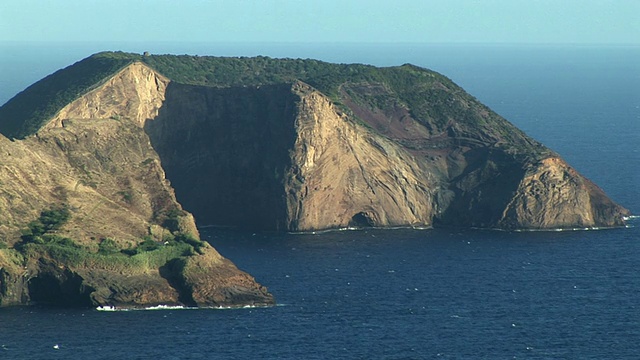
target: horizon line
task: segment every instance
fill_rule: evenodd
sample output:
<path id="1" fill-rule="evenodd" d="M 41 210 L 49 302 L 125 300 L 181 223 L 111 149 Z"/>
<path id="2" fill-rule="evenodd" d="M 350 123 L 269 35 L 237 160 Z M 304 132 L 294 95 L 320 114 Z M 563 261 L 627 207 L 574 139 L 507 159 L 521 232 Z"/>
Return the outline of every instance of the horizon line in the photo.
<path id="1" fill-rule="evenodd" d="M 448 46 L 577 46 L 601 46 L 624 47 L 640 47 L 640 43 L 612 42 L 500 42 L 502 41 L 490 42 L 458 41 L 433 41 L 429 42 L 411 41 L 263 41 L 255 40 L 233 41 L 211 40 L 213 41 L 202 40 L 192 41 L 170 40 L 101 40 L 97 41 L 91 40 L 5 40 L 0 39 L 0 44 L 10 45 L 43 44 L 55 45 L 66 44 L 91 45 L 108 44 L 174 44 L 189 45 L 205 44 L 242 45 L 355 45 L 397 45 Z"/>

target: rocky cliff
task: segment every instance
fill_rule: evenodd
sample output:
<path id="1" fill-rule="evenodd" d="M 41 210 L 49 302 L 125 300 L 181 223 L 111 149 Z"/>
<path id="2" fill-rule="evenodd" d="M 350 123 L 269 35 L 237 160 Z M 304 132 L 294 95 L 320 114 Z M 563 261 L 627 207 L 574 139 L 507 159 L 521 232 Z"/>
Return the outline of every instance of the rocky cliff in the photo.
<path id="1" fill-rule="evenodd" d="M 23 303 L 29 300 L 89 304 L 126 304 L 179 303 L 203 305 L 270 304 L 273 300 L 266 290 L 219 255 L 211 246 L 198 240 L 193 213 L 199 224 L 286 231 L 305 231 L 347 227 L 431 226 L 436 225 L 509 229 L 536 229 L 622 226 L 628 211 L 613 202 L 595 185 L 580 175 L 555 153 L 530 138 L 441 75 L 410 65 L 380 69 L 363 65 L 338 65 L 298 59 L 180 57 L 106 53 L 92 56 L 33 85 L 0 108 L 0 131 L 14 140 L 0 136 L 0 235 L 9 249 L 0 250 L 0 300 L 4 304 Z M 69 210 L 69 220 L 59 227 L 47 227 L 51 205 Z"/>
<path id="2" fill-rule="evenodd" d="M 273 304 L 273 298 L 264 288 L 205 243 L 200 241 L 193 217 L 181 208 L 165 175 L 161 162 L 142 127 L 146 119 L 154 118 L 163 100 L 167 80 L 141 64 L 134 64 L 121 70 L 103 84 L 65 106 L 35 135 L 14 142 L 0 135 L 0 240 L 5 248 L 0 250 L 0 305 L 14 305 L 34 302 L 89 306 L 105 305 L 142 306 L 161 304 L 180 304 L 192 306 L 236 306 Z M 43 213 L 53 206 L 67 209 L 71 216 L 58 228 L 45 232 L 37 230 Z"/>
<path id="3" fill-rule="evenodd" d="M 535 141 L 457 88 L 450 89 L 441 84 L 435 85 L 449 96 L 450 107 L 459 107 L 455 112 L 437 109 L 432 117 L 417 120 L 407 105 L 395 99 L 393 90 L 378 83 L 346 83 L 340 86 L 340 104 L 303 81 L 280 84 L 223 88 L 169 83 L 166 98 L 155 119 L 146 123 L 145 127 L 182 204 L 203 224 L 287 231 L 308 231 L 332 228 L 372 226 L 379 227 L 448 225 L 470 227 L 517 229 L 575 228 L 621 226 L 627 211 L 607 198 L 599 188 L 580 175 L 550 150 Z"/>

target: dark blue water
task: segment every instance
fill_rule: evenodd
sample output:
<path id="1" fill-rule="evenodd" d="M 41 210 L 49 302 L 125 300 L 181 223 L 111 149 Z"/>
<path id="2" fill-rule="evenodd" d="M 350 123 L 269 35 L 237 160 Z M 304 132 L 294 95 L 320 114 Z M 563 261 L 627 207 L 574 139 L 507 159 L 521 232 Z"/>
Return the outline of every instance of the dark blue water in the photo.
<path id="1" fill-rule="evenodd" d="M 576 358 L 634 358 L 637 354 L 636 342 L 640 335 L 640 315 L 638 307 L 639 278 L 636 271 L 640 252 L 637 231 L 630 229 L 604 231 L 547 233 L 513 233 L 482 231 L 418 230 L 342 232 L 319 235 L 277 235 L 206 232 L 211 242 L 242 268 L 248 269 L 276 295 L 281 306 L 266 309 L 111 312 L 28 308 L 0 309 L 0 344 L 7 358 L 140 358 L 195 359 L 272 358 L 291 359 L 362 358 Z"/>
<path id="2" fill-rule="evenodd" d="M 319 235 L 255 234 L 207 230 L 202 233 L 221 252 L 268 287 L 281 305 L 273 308 L 229 310 L 181 310 L 110 312 L 43 308 L 0 308 L 0 359 L 128 358 L 197 359 L 274 358 L 291 359 L 364 358 L 419 358 L 636 359 L 640 327 L 640 227 L 600 231 L 516 233 L 491 231 L 431 230 L 388 230 L 336 232 Z M 384 65 L 411 62 L 443 72 L 534 137 L 553 148 L 635 214 L 640 213 L 639 170 L 640 73 L 638 48 L 442 47 L 363 47 L 356 51 L 350 47 L 290 47 L 288 56 L 283 45 L 271 48 L 271 56 L 312 57 L 345 62 L 368 62 Z M 9 77 L 7 52 L 0 52 L 0 79 L 17 79 L 15 71 Z M 14 48 L 47 62 L 41 48 Z M 166 52 L 217 53 L 192 45 L 203 52 L 180 49 Z M 56 47 L 57 55 L 71 56 Z M 56 67 L 72 63 L 89 52 Z"/>

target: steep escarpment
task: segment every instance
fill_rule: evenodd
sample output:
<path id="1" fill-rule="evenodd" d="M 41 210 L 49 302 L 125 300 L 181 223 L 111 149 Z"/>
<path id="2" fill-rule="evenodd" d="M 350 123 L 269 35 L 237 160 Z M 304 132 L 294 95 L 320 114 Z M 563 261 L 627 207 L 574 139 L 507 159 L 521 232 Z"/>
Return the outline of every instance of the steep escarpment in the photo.
<path id="1" fill-rule="evenodd" d="M 194 306 L 236 306 L 273 303 L 271 295 L 248 275 L 239 270 L 206 243 L 198 240 L 198 233 L 191 215 L 183 211 L 165 177 L 160 161 L 143 130 L 130 121 L 107 119 L 66 119 L 64 127 L 40 131 L 39 136 L 13 142 L 3 139 L 2 152 L 7 155 L 2 161 L 0 172 L 2 179 L 1 225 L 2 241 L 7 248 L 0 250 L 0 305 L 35 303 L 87 306 L 107 305 L 126 306 L 144 306 L 162 304 L 180 304 Z M 51 207 L 66 209 L 70 215 L 62 226 L 50 226 Z M 193 277 L 186 264 L 198 263 L 199 272 L 212 274 L 202 278 Z M 214 288 L 205 296 L 194 297 L 194 286 Z"/>
<path id="2" fill-rule="evenodd" d="M 351 226 L 370 226 L 429 225 L 436 211 L 434 202 L 438 191 L 438 180 L 432 169 L 421 168 L 416 158 L 388 138 L 380 136 L 370 129 L 352 121 L 346 116 L 325 96 L 307 85 L 298 83 L 293 89 L 299 97 L 296 124 L 297 139 L 292 149 L 292 163 L 285 181 L 287 192 L 289 227 L 294 230 L 310 230 Z"/>
<path id="3" fill-rule="evenodd" d="M 432 214 L 432 191 L 428 173 L 419 169 L 413 156 L 392 143 L 349 120 L 328 98 L 304 83 L 221 89 L 189 85 L 169 85 L 159 116 L 145 126 L 182 204 L 195 214 L 200 222 L 206 224 L 276 230 L 298 231 L 361 225 L 368 221 L 376 226 L 429 225 Z"/>
<path id="4" fill-rule="evenodd" d="M 289 154 L 296 137 L 294 126 L 296 101 L 290 85 L 269 85 L 258 87 L 239 87 L 222 89 L 172 83 L 167 88 L 166 99 L 156 118 L 147 122 L 145 127 L 182 204 L 197 216 L 199 223 L 241 227 L 288 230 L 285 191 L 282 185 L 286 170 L 291 166 Z"/>

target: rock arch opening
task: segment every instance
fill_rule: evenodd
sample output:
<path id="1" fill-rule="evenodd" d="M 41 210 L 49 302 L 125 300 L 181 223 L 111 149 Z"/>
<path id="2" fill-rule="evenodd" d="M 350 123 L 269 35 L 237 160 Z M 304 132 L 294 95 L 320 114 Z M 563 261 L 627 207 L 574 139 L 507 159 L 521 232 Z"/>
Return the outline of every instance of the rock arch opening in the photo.
<path id="1" fill-rule="evenodd" d="M 93 303 L 89 294 L 94 290 L 82 284 L 82 278 L 76 275 L 66 273 L 62 274 L 57 274 L 43 273 L 31 279 L 28 284 L 29 294 L 30 300 L 35 303 L 59 306 L 82 307 L 92 307 Z"/>
<path id="2" fill-rule="evenodd" d="M 375 222 L 369 214 L 365 212 L 360 212 L 354 215 L 353 215 L 349 223 L 350 228 L 351 227 L 357 227 L 361 228 L 366 227 L 373 227 L 375 226 Z"/>

